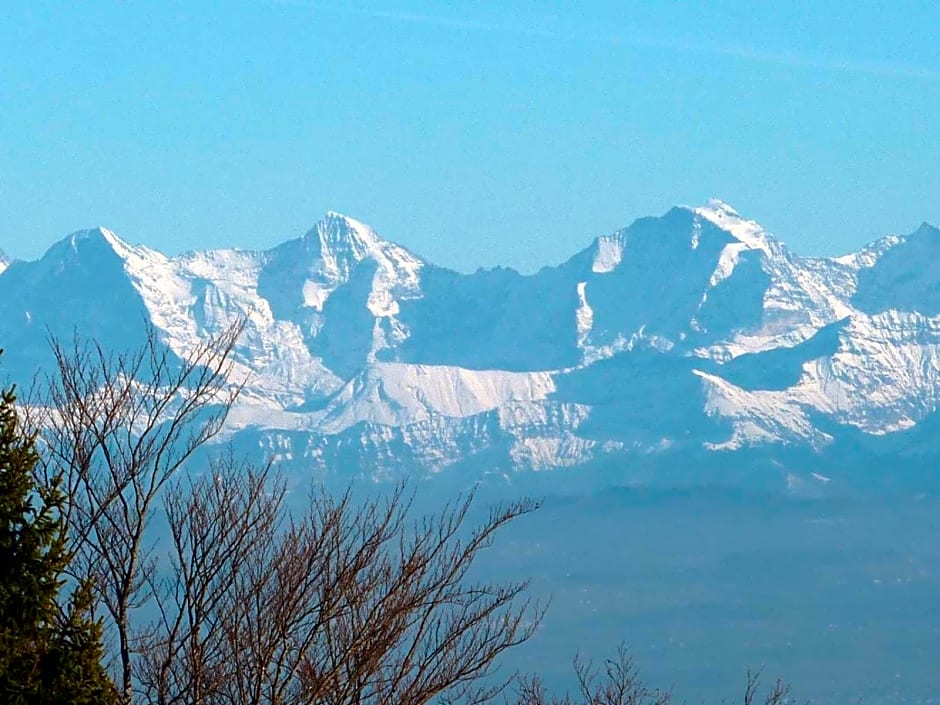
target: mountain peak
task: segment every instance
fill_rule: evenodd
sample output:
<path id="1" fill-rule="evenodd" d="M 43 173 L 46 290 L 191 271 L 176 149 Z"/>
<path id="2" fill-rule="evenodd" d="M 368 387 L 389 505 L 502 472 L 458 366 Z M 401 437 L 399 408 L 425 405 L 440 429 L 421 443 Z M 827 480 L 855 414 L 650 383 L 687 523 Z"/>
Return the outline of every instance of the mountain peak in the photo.
<path id="1" fill-rule="evenodd" d="M 363 236 L 367 236 L 373 239 L 380 239 L 373 229 L 368 225 L 359 220 L 345 214 L 332 210 L 328 210 L 324 216 L 315 227 L 337 227 L 344 228 L 351 233 Z"/>
<path id="2" fill-rule="evenodd" d="M 5 346 L 17 353 L 17 376 L 28 379 L 45 357 L 48 330 L 65 337 L 76 329 L 115 350 L 133 346 L 136 322 L 151 321 L 165 344 L 182 357 L 234 320 L 245 319 L 245 332 L 235 352 L 239 373 L 253 371 L 236 414 L 241 434 L 236 442 L 318 463 L 358 463 L 384 474 L 392 462 L 432 468 L 483 461 L 508 469 L 537 456 L 544 465 L 592 462 L 608 450 L 671 447 L 699 450 L 779 443 L 822 447 L 826 438 L 854 443 L 859 433 L 888 434 L 937 413 L 939 272 L 940 232 L 925 224 L 909 242 L 894 237 L 897 253 L 857 258 L 859 264 L 790 255 L 783 245 L 724 201 L 715 198 L 695 207 L 678 207 L 597 239 L 568 264 L 523 276 L 498 271 L 491 275 L 465 275 L 432 266 L 345 213 L 329 211 L 307 233 L 262 252 L 215 251 L 169 258 L 144 246 L 127 244 L 106 227 L 75 232 L 56 245 L 41 261 L 15 264 L 0 277 L 0 320 Z"/>
<path id="3" fill-rule="evenodd" d="M 686 209 L 713 222 L 721 227 L 724 224 L 729 225 L 736 222 L 745 220 L 735 208 L 728 203 L 718 198 L 709 198 L 703 206 L 691 207 L 685 206 Z"/>
<path id="4" fill-rule="evenodd" d="M 362 259 L 371 251 L 383 241 L 371 227 L 353 218 L 338 212 L 330 210 L 325 215 L 305 236 L 306 240 L 319 241 L 321 253 L 349 254 L 357 261 Z"/>
<path id="5" fill-rule="evenodd" d="M 715 197 L 712 197 L 708 199 L 703 207 L 728 216 L 740 217 L 740 215 L 736 209 L 727 202 Z"/>
<path id="6" fill-rule="evenodd" d="M 710 198 L 704 206 L 686 208 L 719 228 L 729 233 L 749 249 L 761 250 L 769 255 L 777 242 L 759 223 L 741 216 L 737 210 L 726 202 L 716 198 Z"/>
<path id="7" fill-rule="evenodd" d="M 111 230 L 100 226 L 95 228 L 81 230 L 73 232 L 51 246 L 42 259 L 70 259 L 80 253 L 92 254 L 109 252 L 123 258 L 125 252 L 131 247 L 126 243 Z"/>
<path id="8" fill-rule="evenodd" d="M 339 220 L 351 222 L 360 222 L 355 219 L 341 212 L 329 209 L 321 220 Z"/>
<path id="9" fill-rule="evenodd" d="M 129 248 L 128 244 L 112 231 L 102 226 L 76 231 L 68 235 L 50 248 L 49 252 L 56 250 L 70 250 L 76 252 L 86 246 L 104 246 L 115 251 L 120 251 Z"/>
<path id="10" fill-rule="evenodd" d="M 940 229 L 924 220 L 913 234 L 913 236 L 920 237 L 935 237 L 940 235 Z"/>

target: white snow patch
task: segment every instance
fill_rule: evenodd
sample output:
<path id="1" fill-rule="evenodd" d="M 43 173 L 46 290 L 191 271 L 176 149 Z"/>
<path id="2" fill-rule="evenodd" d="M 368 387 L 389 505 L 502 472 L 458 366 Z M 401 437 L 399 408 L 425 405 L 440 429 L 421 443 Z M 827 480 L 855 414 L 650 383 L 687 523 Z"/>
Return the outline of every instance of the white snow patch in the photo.
<path id="1" fill-rule="evenodd" d="M 593 311 L 588 302 L 586 296 L 586 282 L 578 282 L 576 289 L 579 303 L 576 313 L 576 323 L 578 346 L 584 348 L 593 326 Z"/>
<path id="2" fill-rule="evenodd" d="M 403 426 L 436 415 L 454 418 L 469 417 L 516 402 L 544 399 L 555 390 L 554 380 L 549 372 L 522 373 L 493 370 L 475 370 L 446 366 L 415 365 L 402 363 L 375 363 L 361 374 L 349 381 L 327 406 L 319 426 L 324 432 L 334 433 L 363 421 L 391 426 Z"/>
<path id="3" fill-rule="evenodd" d="M 692 209 L 697 215 L 708 220 L 718 227 L 730 233 L 748 248 L 760 250 L 769 256 L 773 255 L 771 243 L 772 237 L 755 221 L 745 219 L 733 208 L 728 204 L 717 199 L 710 199 L 705 206 L 697 207 Z"/>
<path id="4" fill-rule="evenodd" d="M 625 243 L 622 234 L 598 237 L 595 256 L 592 267 L 593 273 L 608 273 L 614 271 L 622 261 Z"/>

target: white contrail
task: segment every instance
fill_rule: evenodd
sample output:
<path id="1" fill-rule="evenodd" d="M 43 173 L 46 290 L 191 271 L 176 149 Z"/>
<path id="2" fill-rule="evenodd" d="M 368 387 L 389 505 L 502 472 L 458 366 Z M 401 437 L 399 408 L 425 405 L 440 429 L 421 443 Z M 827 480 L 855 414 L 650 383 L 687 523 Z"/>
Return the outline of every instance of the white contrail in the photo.
<path id="1" fill-rule="evenodd" d="M 597 34 L 580 31 L 565 32 L 531 25 L 485 22 L 461 18 L 397 11 L 367 9 L 310 0 L 270 0 L 275 4 L 286 5 L 405 23 L 426 25 L 474 32 L 507 34 L 600 44 L 618 45 L 642 49 L 670 50 L 679 52 L 708 54 L 783 66 L 862 74 L 874 76 L 900 77 L 940 83 L 940 70 L 908 64 L 870 61 L 839 57 L 817 57 L 786 52 L 767 51 L 751 47 L 709 42 L 694 42 L 644 37 L 635 35 Z"/>

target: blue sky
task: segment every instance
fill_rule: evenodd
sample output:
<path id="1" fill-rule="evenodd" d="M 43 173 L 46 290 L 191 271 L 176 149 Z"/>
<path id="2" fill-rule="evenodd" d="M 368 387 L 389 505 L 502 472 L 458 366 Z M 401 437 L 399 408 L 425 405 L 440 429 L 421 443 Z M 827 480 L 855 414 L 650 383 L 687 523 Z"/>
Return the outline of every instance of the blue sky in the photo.
<path id="1" fill-rule="evenodd" d="M 72 3 L 10 0 L 0 13 L 0 248 L 30 259 L 70 231 L 99 224 L 169 253 L 206 246 L 266 247 L 300 234 L 330 208 L 356 216 L 432 261 L 465 270 L 502 264 L 528 271 L 562 261 L 597 235 L 678 203 L 697 203 L 716 195 L 758 220 L 801 252 L 839 254 L 888 232 L 911 231 L 923 220 L 940 223 L 940 2 L 654 2 L 318 2 L 311 0 Z"/>

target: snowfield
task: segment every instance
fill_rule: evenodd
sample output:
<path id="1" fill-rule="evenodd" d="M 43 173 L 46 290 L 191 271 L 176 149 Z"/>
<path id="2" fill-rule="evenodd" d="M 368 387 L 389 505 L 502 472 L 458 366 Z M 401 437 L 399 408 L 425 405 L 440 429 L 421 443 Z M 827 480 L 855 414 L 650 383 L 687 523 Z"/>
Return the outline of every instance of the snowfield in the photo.
<path id="1" fill-rule="evenodd" d="M 216 250 L 169 257 L 101 228 L 71 234 L 34 263 L 0 259 L 0 341 L 5 349 L 4 371 L 14 379 L 27 380 L 48 361 L 47 334 L 69 338 L 76 329 L 114 348 L 134 346 L 146 322 L 156 327 L 161 342 L 180 357 L 242 317 L 248 324 L 237 350 L 237 378 L 248 383 L 223 436 L 286 459 L 372 467 L 376 474 L 407 465 L 435 472 L 477 457 L 507 470 L 577 466 L 605 457 L 670 453 L 678 447 L 717 453 L 744 449 L 798 447 L 820 453 L 844 436 L 879 438 L 909 431 L 937 415 L 940 384 L 940 231 L 926 223 L 909 235 L 892 235 L 844 257 L 803 257 L 727 204 L 716 200 L 699 207 L 680 207 L 596 239 L 564 264 L 525 277 L 505 268 L 465 275 L 438 268 L 351 218 L 331 212 L 304 236 L 265 251 Z"/>

